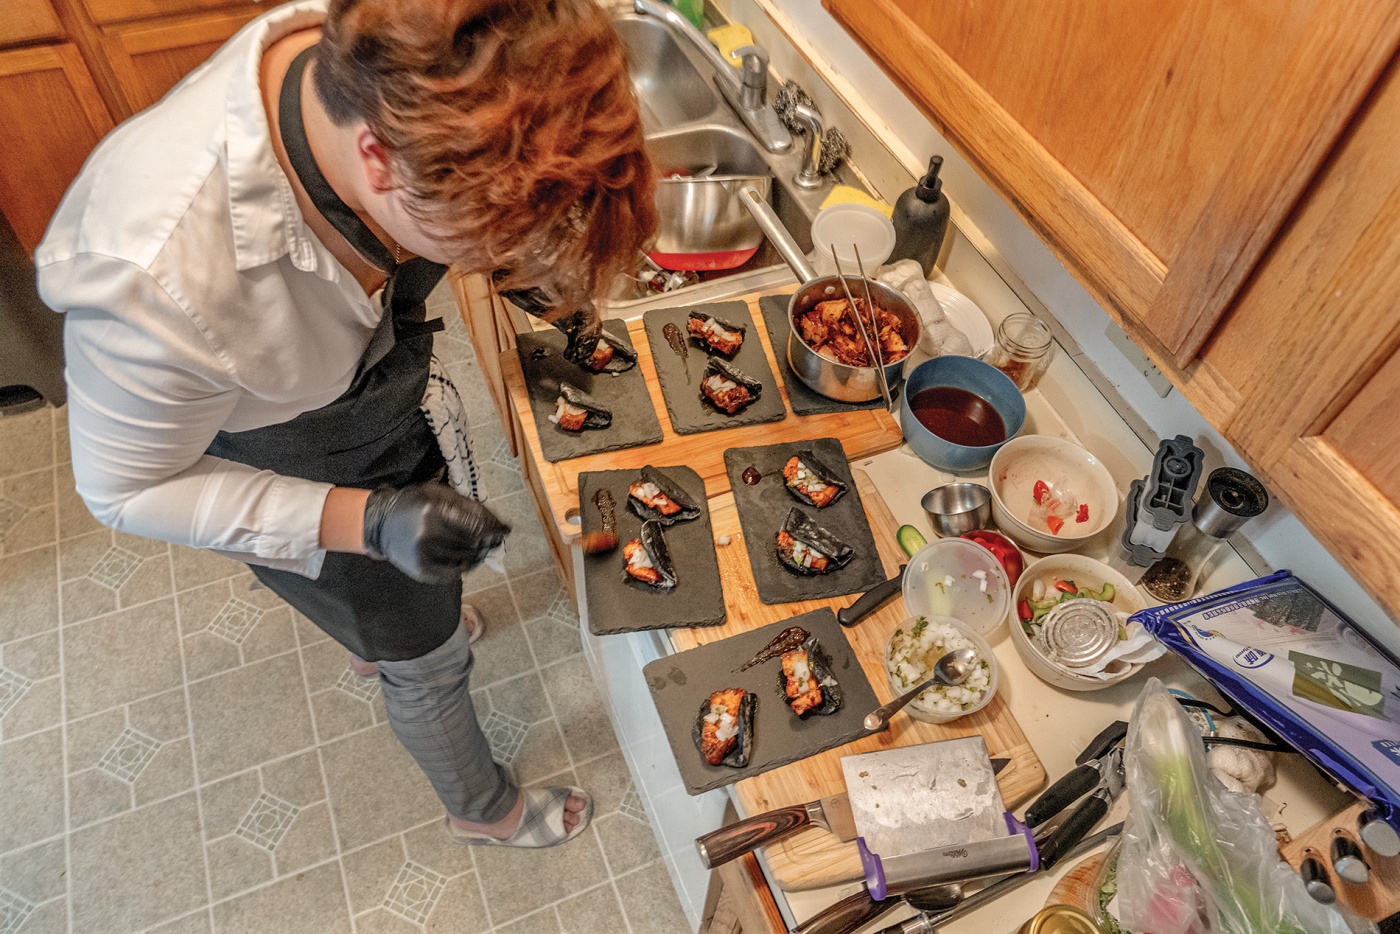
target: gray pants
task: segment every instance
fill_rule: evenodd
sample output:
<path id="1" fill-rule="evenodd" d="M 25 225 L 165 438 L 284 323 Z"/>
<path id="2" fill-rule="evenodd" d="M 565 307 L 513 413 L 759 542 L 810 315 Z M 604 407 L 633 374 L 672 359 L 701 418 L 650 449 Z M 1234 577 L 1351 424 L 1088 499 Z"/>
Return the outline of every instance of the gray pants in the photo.
<path id="1" fill-rule="evenodd" d="M 400 741 L 421 767 L 451 816 L 474 823 L 493 823 L 506 817 L 517 800 L 517 792 L 502 767 L 494 762 L 488 742 L 477 721 L 467 684 L 474 661 L 466 628 L 459 626 L 442 646 L 414 659 L 378 662 L 378 672 L 390 725 Z"/>

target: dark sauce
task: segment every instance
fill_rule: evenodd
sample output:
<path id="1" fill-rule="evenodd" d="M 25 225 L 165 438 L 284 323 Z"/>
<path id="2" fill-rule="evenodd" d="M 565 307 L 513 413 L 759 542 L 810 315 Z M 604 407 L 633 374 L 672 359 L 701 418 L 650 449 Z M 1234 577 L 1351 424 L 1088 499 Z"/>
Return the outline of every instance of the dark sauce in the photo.
<path id="1" fill-rule="evenodd" d="M 962 446 L 979 447 L 997 444 L 1006 441 L 1006 430 L 1003 420 L 992 405 L 980 397 L 966 390 L 953 387 L 931 387 L 915 393 L 908 402 L 915 417 L 921 424 L 940 438 Z"/>
<path id="2" fill-rule="evenodd" d="M 688 356 L 688 350 L 685 338 L 679 326 L 674 323 L 667 323 L 661 331 L 672 351 L 684 361 Z"/>
<path id="3" fill-rule="evenodd" d="M 741 477 L 742 481 L 747 485 L 752 486 L 758 484 L 762 478 L 761 472 L 755 467 L 750 465 L 742 472 Z"/>
<path id="4" fill-rule="evenodd" d="M 799 627 L 789 627 L 783 631 L 736 671 L 741 671 L 780 656 L 785 653 L 801 647 L 810 634 Z"/>
<path id="5" fill-rule="evenodd" d="M 616 503 L 611 491 L 605 488 L 601 488 L 595 494 L 594 501 L 599 511 L 601 527 L 604 532 L 615 536 L 617 531 L 616 516 Z"/>

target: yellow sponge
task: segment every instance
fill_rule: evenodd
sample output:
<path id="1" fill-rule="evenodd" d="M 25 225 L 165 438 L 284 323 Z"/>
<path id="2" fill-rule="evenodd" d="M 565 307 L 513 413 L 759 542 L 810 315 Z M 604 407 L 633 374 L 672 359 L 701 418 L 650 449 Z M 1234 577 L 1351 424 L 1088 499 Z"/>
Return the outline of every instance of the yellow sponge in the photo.
<path id="1" fill-rule="evenodd" d="M 847 203 L 853 203 L 862 204 L 880 211 L 887 217 L 892 217 L 893 207 L 850 186 L 842 185 L 836 185 L 821 205 L 822 210 L 834 204 Z"/>
<path id="2" fill-rule="evenodd" d="M 706 35 L 728 61 L 736 67 L 742 67 L 741 59 L 733 55 L 734 50 L 753 44 L 753 37 L 751 31 L 745 26 L 741 24 L 731 24 L 709 30 Z"/>

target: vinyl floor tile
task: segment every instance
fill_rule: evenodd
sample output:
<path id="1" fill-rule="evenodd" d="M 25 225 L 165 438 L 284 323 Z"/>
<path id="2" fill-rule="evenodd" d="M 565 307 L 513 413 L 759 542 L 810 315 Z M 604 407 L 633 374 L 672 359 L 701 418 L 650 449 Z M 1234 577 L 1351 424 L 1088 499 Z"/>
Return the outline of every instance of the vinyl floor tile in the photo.
<path id="1" fill-rule="evenodd" d="M 448 321 L 437 347 L 473 415 L 473 444 L 486 502 L 514 526 L 505 572 L 477 567 L 464 579 L 464 594 L 487 617 L 488 635 L 474 646 L 473 703 L 512 773 L 526 781 L 583 786 L 596 797 L 594 827 L 563 848 L 539 851 L 458 846 L 441 832 L 442 806 L 386 724 L 378 682 L 347 678 L 348 652 L 255 581 L 247 566 L 222 556 L 111 532 L 95 521 L 74 489 L 64 409 L 0 420 L 0 786 L 5 820 L 0 822 L 0 886 L 25 917 L 18 934 L 89 934 L 140 930 L 155 934 L 349 934 L 383 934 L 683 934 L 688 931 L 582 654 L 577 612 L 557 578 L 537 515 L 485 393 L 480 369 L 447 290 L 438 290 L 432 307 Z"/>

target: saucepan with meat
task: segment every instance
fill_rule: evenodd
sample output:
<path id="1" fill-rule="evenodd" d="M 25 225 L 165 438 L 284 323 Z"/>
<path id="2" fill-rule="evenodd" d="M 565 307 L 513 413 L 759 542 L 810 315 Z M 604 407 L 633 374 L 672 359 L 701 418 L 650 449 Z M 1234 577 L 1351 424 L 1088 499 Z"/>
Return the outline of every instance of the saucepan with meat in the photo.
<path id="1" fill-rule="evenodd" d="M 916 309 L 902 293 L 878 281 L 854 275 L 844 276 L 855 308 L 838 276 L 819 276 L 758 190 L 744 187 L 739 197 L 803 285 L 790 299 L 788 314 L 790 328 L 787 344 L 787 359 L 797 377 L 816 393 L 838 401 L 856 403 L 869 401 L 882 396 L 876 366 L 881 364 L 891 385 L 899 378 L 904 360 L 917 343 L 920 326 Z M 864 328 L 855 320 L 858 313 Z M 866 336 L 876 347 L 867 345 Z M 871 302 L 866 301 L 867 286 Z"/>

